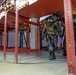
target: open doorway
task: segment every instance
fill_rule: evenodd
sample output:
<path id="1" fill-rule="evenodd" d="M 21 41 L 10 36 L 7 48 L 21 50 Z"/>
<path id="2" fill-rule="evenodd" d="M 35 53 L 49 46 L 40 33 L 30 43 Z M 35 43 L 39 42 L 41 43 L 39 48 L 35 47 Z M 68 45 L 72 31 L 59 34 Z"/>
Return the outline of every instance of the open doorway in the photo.
<path id="1" fill-rule="evenodd" d="M 55 13 L 46 16 L 47 16 L 41 17 L 40 22 L 41 23 L 41 48 L 42 50 L 45 50 L 49 52 L 49 55 L 51 57 L 52 54 L 52 51 L 53 51 L 54 53 L 53 53 L 54 55 L 53 56 L 55 56 L 55 59 L 58 56 L 58 57 L 60 56 L 60 57 L 63 57 L 66 56 L 66 44 L 65 44 L 65 23 L 64 23 L 64 18 L 63 17 L 60 17 L 61 14 L 63 14 L 63 11 L 60 12 L 55 12 Z M 50 50 L 52 50 L 51 53 Z M 53 48 L 54 50 L 52 50 Z M 58 55 L 60 55 L 58 56 Z M 56 55 L 56 56 L 55 55 Z M 60 56 L 61 55 L 61 56 Z"/>

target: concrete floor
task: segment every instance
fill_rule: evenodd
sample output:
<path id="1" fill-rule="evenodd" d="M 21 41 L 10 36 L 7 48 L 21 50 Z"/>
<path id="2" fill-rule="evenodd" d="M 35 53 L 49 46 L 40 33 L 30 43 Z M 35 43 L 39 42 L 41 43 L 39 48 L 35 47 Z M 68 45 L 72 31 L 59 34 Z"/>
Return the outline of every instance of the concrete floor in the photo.
<path id="1" fill-rule="evenodd" d="M 57 59 L 55 60 L 48 60 L 48 52 L 44 51 L 45 52 L 41 52 L 41 57 L 37 57 L 37 54 L 36 53 L 32 53 L 28 55 L 27 54 L 21 55 L 19 55 L 19 63 L 18 64 L 14 64 L 14 53 L 7 53 L 7 59 L 5 60 L 3 60 L 3 53 L 4 52 L 0 51 L 0 75 L 68 75 L 67 69 L 68 71 L 67 67 L 66 58 L 61 55 L 63 54 L 57 53 L 56 52 Z"/>

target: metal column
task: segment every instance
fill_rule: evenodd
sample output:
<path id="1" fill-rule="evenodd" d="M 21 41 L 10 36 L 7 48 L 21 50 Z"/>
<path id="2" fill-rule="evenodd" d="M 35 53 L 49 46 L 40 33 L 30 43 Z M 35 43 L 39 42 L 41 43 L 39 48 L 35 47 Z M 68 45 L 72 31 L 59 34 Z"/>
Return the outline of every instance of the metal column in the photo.
<path id="1" fill-rule="evenodd" d="M 30 48 L 30 31 L 29 33 L 30 29 L 28 24 L 27 27 L 26 35 L 27 39 L 27 48 Z"/>
<path id="2" fill-rule="evenodd" d="M 74 35 L 73 23 L 72 10 L 71 0 L 64 0 L 64 9 L 65 19 L 65 23 L 66 37 L 66 43 L 67 53 L 67 57 L 68 67 L 69 75 L 76 75 L 76 62 L 75 58 L 76 60 L 75 55 L 75 48 Z"/>
<path id="3" fill-rule="evenodd" d="M 15 22 L 15 63 L 18 63 L 18 20 L 19 18 L 18 11 L 16 11 L 16 15 Z"/>
<path id="4" fill-rule="evenodd" d="M 0 32 L 0 46 L 2 46 L 2 32 Z"/>
<path id="5" fill-rule="evenodd" d="M 9 36 L 9 31 L 7 31 L 7 46 L 8 48 L 8 44 L 9 40 L 8 42 Z"/>
<path id="6" fill-rule="evenodd" d="M 40 56 L 40 23 L 38 18 L 37 23 L 38 23 L 37 30 L 37 39 L 38 45 L 37 43 L 38 47 L 37 45 L 38 49 L 38 56 Z"/>
<path id="7" fill-rule="evenodd" d="M 6 53 L 7 41 L 7 15 L 8 17 L 7 12 L 5 16 L 4 28 L 4 59 L 6 59 Z"/>

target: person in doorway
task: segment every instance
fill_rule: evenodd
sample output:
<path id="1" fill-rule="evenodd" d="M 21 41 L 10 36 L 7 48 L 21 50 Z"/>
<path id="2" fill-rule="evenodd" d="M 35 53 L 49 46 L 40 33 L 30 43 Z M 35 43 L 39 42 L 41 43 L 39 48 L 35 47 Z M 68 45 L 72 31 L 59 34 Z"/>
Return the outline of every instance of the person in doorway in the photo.
<path id="1" fill-rule="evenodd" d="M 60 52 L 62 52 L 62 47 L 63 41 L 63 37 L 59 37 L 59 41 L 60 47 Z"/>
<path id="2" fill-rule="evenodd" d="M 66 50 L 66 40 L 65 31 L 65 27 L 64 29 L 63 32 L 64 30 L 64 35 L 63 46 L 64 47 L 63 52 L 63 56 L 66 56 L 67 55 Z"/>
<path id="3" fill-rule="evenodd" d="M 64 32 L 63 31 L 64 27 L 61 25 L 63 24 L 61 20 L 60 22 L 61 32 L 60 33 L 62 34 L 59 34 L 59 40 L 60 48 L 60 52 L 62 52 L 62 50 L 63 40 Z"/>
<path id="4" fill-rule="evenodd" d="M 62 21 L 63 33 L 64 38 L 63 43 L 63 56 L 66 56 L 67 55 L 66 50 L 66 39 L 65 32 L 65 28 L 64 19 L 62 19 Z"/>

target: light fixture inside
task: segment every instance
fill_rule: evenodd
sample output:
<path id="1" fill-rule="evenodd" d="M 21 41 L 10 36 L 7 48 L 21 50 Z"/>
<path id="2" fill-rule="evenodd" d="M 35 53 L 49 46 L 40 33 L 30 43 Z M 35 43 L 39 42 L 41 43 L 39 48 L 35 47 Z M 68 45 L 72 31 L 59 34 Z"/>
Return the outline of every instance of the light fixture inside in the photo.
<path id="1" fill-rule="evenodd" d="M 0 14 L 0 20 L 4 15 L 5 17 L 5 11 L 2 11 Z"/>
<path id="2" fill-rule="evenodd" d="M 30 5 L 38 1 L 39 0 L 29 0 L 29 5 Z"/>

